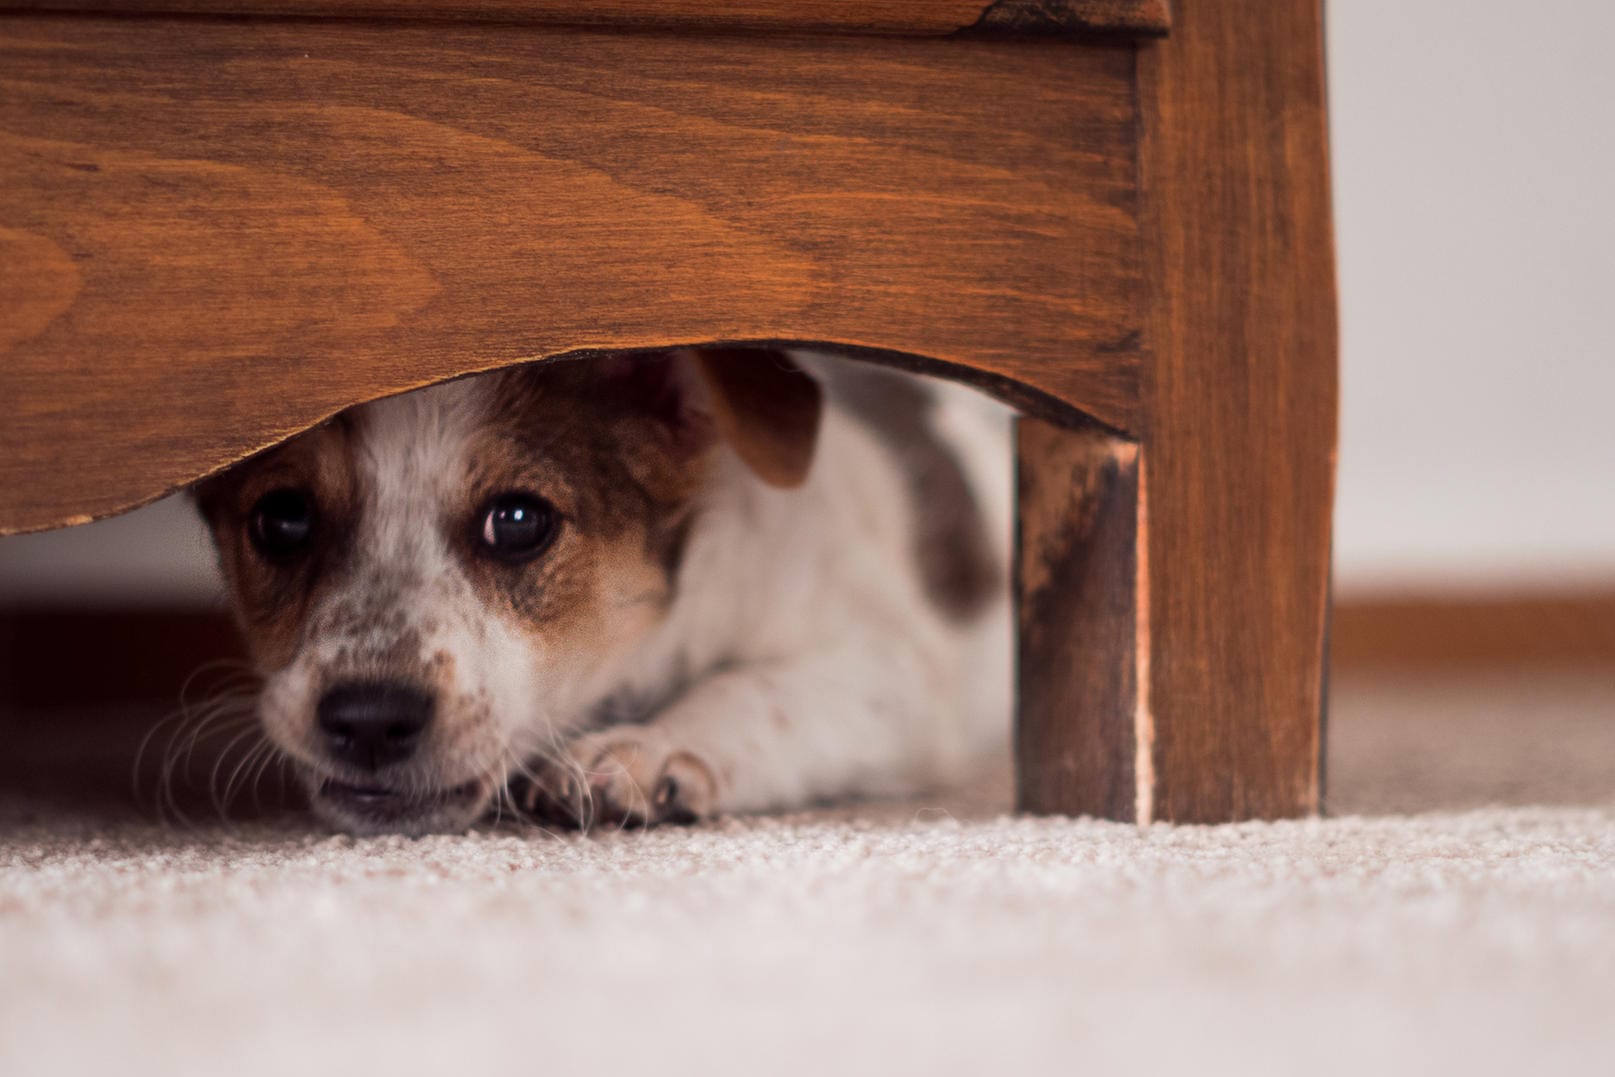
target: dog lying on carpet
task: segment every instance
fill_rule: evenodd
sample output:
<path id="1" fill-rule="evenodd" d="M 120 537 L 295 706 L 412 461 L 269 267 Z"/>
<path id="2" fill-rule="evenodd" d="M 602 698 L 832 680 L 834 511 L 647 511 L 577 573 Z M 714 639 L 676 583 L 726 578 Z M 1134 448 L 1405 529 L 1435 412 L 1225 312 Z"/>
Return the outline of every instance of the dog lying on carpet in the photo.
<path id="1" fill-rule="evenodd" d="M 291 759 L 320 817 L 346 831 L 418 833 L 462 829 L 496 808 L 578 826 L 692 821 L 723 813 L 792 809 L 838 797 L 910 793 L 946 779 L 1006 728 L 1010 668 L 1006 557 L 1009 508 L 1007 422 L 969 392 L 858 363 L 754 349 L 713 349 L 539 364 L 457 381 L 361 406 L 198 486 L 195 499 L 214 536 L 238 620 L 265 681 L 258 708 L 267 738 Z"/>

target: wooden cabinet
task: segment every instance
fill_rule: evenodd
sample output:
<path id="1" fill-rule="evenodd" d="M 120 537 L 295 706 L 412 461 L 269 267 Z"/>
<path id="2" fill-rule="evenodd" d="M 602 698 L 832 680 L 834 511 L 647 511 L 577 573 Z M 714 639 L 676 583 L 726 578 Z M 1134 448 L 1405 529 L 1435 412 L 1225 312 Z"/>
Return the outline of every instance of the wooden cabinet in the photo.
<path id="1" fill-rule="evenodd" d="M 0 18 L 0 533 L 63 526 L 133 507 L 262 449 L 357 402 L 509 363 L 684 343 L 784 341 L 834 343 L 863 358 L 967 380 L 1019 406 L 1021 653 L 1018 750 L 1023 808 L 1145 820 L 1215 821 L 1316 811 L 1335 425 L 1335 325 L 1318 0 L 1114 0 L 622 0 L 586 5 L 557 0 L 23 0 Z"/>

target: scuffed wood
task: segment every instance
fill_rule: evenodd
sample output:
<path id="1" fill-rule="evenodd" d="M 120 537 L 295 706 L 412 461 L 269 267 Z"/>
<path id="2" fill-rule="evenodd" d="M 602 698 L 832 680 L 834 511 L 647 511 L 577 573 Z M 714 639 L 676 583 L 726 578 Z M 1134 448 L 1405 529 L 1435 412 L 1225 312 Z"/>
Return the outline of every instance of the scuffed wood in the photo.
<path id="1" fill-rule="evenodd" d="M 1139 446 L 1096 429 L 1065 429 L 1040 420 L 1022 418 L 1017 425 L 1018 526 L 1015 580 L 1018 606 L 1018 687 L 1016 717 L 1017 804 L 1022 811 L 1084 815 L 1139 822 L 1150 820 L 1150 717 L 1146 693 L 1149 650 L 1146 566 L 1138 554 L 1145 520 Z"/>
<path id="2" fill-rule="evenodd" d="M 575 0 L 14 0 L 5 6 L 16 10 L 160 14 L 263 15 L 449 21 L 495 21 L 511 23 L 723 31 L 743 30 L 942 35 L 978 26 L 1012 34 L 1076 36 L 1095 31 L 1160 34 L 1168 25 L 1167 0 L 963 0 L 592 0 L 586 4 Z"/>
<path id="3" fill-rule="evenodd" d="M 0 321 L 0 400 L 0 533 L 53 526 L 129 508 L 270 445 L 352 404 L 453 376 L 548 356 L 719 341 L 822 341 L 915 360 L 1027 400 L 1063 400 L 1120 429 L 1135 420 L 1142 306 L 1134 187 L 1136 123 L 1130 50 L 1041 43 L 834 37 L 788 39 L 615 35 L 547 29 L 0 16 Z"/>
<path id="4" fill-rule="evenodd" d="M 1041 35 L 1074 36 L 1095 32 L 1143 35 L 1165 35 L 1172 25 L 1168 0 L 996 0 L 983 13 L 973 29 L 1007 35 Z"/>

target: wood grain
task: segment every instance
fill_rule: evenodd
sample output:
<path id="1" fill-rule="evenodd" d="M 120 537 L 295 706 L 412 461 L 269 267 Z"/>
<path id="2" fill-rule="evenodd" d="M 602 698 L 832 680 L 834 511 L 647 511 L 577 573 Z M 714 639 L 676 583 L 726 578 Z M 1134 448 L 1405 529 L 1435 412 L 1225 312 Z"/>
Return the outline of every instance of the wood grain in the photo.
<path id="1" fill-rule="evenodd" d="M 351 404 L 453 376 L 545 356 L 712 341 L 812 340 L 924 357 L 947 370 L 969 370 L 1026 404 L 1062 400 L 1119 429 L 1137 418 L 1141 295 L 1131 48 L 948 39 L 664 37 L 539 29 L 18 17 L 0 17 L 0 400 L 0 533 L 78 522 L 134 506 L 285 438 Z"/>
<path id="2" fill-rule="evenodd" d="M 1530 588 L 1500 593 L 1413 590 L 1359 597 L 1335 605 L 1330 660 L 1336 669 L 1355 674 L 1470 674 L 1482 671 L 1560 670 L 1615 671 L 1615 585 L 1604 579 L 1576 591 Z"/>
<path id="3" fill-rule="evenodd" d="M 693 30 L 796 30 L 891 34 L 942 35 L 979 27 L 1013 34 L 1078 35 L 1095 30 L 1153 35 L 1166 32 L 1171 22 L 1167 0 L 829 0 L 589 0 L 588 4 L 573 0 L 12 0 L 4 6 L 15 10 L 136 13 L 190 13 L 214 15 L 288 15 L 308 17 L 415 19 L 631 27 L 666 27 Z"/>
<path id="4" fill-rule="evenodd" d="M 1020 419 L 1017 434 L 1018 521 L 1016 566 L 1018 685 L 1015 732 L 1018 810 L 1095 816 L 1128 821 L 1149 818 L 1148 706 L 1139 689 L 1146 685 L 1149 640 L 1142 605 L 1149 595 L 1138 544 L 1144 525 L 1138 445 L 1093 428 L 1065 429 L 1037 419 Z"/>
<path id="5" fill-rule="evenodd" d="M 1300 815 L 1319 809 L 1322 688 L 1336 426 L 1336 324 L 1322 61 L 1321 4 L 1316 0 L 1274 0 L 1255 6 L 1226 0 L 1179 0 L 1172 37 L 1140 50 L 1144 243 L 1152 291 L 1143 457 L 1148 474 L 1149 633 L 1155 817 L 1170 821 L 1207 822 Z"/>

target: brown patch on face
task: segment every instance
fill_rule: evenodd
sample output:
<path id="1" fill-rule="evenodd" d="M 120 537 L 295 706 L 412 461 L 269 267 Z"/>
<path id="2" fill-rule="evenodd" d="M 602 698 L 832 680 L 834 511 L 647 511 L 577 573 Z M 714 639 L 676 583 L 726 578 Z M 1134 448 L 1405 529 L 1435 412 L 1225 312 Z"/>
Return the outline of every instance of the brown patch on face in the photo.
<path id="1" fill-rule="evenodd" d="M 304 633 L 306 620 L 344 554 L 345 538 L 353 526 L 356 495 L 348 425 L 339 419 L 316 428 L 198 485 L 195 499 L 212 532 L 224 575 L 234 594 L 234 609 L 256 663 L 265 671 L 277 670 L 293 660 Z M 253 509 L 268 492 L 285 489 L 300 491 L 312 502 L 314 523 L 308 549 L 284 560 L 266 558 L 251 543 Z"/>
<path id="2" fill-rule="evenodd" d="M 473 585 L 525 626 L 582 640 L 605 623 L 599 602 L 641 605 L 660 614 L 671 602 L 713 437 L 698 417 L 681 413 L 677 387 L 660 384 L 663 370 L 642 379 L 623 379 L 620 369 L 589 362 L 561 362 L 511 369 L 494 376 L 489 417 L 467 457 L 461 531 L 454 541 Z M 553 504 L 563 519 L 552 547 L 531 560 L 513 565 L 487 556 L 480 548 L 481 522 L 488 503 L 501 493 L 534 493 Z M 649 357 L 631 362 L 672 363 L 672 358 Z"/>
<path id="3" fill-rule="evenodd" d="M 942 613 L 957 622 L 965 622 L 981 611 L 1005 584 L 1004 573 L 991 552 L 986 520 L 957 454 L 934 430 L 931 418 L 935 403 L 930 387 L 916 377 L 850 362 L 837 363 L 830 379 L 838 400 L 850 415 L 865 425 L 897 459 L 906 476 L 914 522 L 914 555 L 929 598 Z"/>

